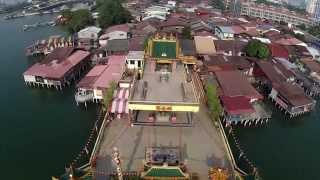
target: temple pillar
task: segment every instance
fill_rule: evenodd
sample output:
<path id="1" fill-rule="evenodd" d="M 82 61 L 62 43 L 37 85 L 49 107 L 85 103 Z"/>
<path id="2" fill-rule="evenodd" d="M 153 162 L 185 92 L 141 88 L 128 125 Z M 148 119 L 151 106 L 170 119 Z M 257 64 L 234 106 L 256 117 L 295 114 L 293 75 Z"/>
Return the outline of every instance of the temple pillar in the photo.
<path id="1" fill-rule="evenodd" d="M 177 62 L 175 61 L 173 61 L 172 66 L 172 72 L 176 72 L 175 71 L 177 67 Z"/>
<path id="2" fill-rule="evenodd" d="M 129 110 L 128 117 L 129 124 L 132 124 L 133 122 L 132 118 L 133 119 L 132 117 L 133 115 L 133 110 Z"/>
<path id="3" fill-rule="evenodd" d="M 153 72 L 154 72 L 156 68 L 156 64 L 155 60 L 151 60 L 150 63 L 150 71 Z"/>

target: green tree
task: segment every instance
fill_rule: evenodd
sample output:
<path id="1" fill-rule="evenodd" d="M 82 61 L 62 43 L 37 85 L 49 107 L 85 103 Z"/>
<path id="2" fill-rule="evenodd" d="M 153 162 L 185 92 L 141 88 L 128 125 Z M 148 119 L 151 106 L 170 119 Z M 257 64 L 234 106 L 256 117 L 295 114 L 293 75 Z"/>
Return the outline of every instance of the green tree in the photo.
<path id="1" fill-rule="evenodd" d="M 313 35 L 319 38 L 320 38 L 320 25 L 316 25 L 318 26 L 313 26 L 308 28 L 308 32 Z"/>
<path id="2" fill-rule="evenodd" d="M 90 11 L 82 9 L 80 10 L 79 10 L 72 12 L 68 10 L 62 12 L 62 16 L 67 19 L 67 21 L 66 23 L 62 25 L 63 29 L 67 31 L 67 32 L 71 34 L 75 33 L 84 28 L 90 25 L 94 25 L 94 21 L 90 12 Z"/>
<path id="3" fill-rule="evenodd" d="M 211 118 L 214 120 L 218 120 L 222 112 L 222 108 L 218 97 L 217 90 L 216 86 L 212 84 L 208 83 L 206 86 L 206 91 L 208 106 Z"/>
<path id="4" fill-rule="evenodd" d="M 187 39 L 192 39 L 191 30 L 190 26 L 187 26 L 183 28 L 182 35 L 181 33 L 182 38 Z"/>
<path id="5" fill-rule="evenodd" d="M 270 54 L 269 49 L 266 45 L 261 42 L 257 40 L 251 40 L 247 45 L 245 49 L 247 55 L 251 57 L 255 57 L 260 59 L 264 59 L 268 57 L 269 57 Z"/>
<path id="6" fill-rule="evenodd" d="M 106 111 L 108 108 L 112 100 L 114 92 L 115 91 L 117 86 L 116 82 L 113 81 L 109 84 L 109 88 L 107 88 L 103 96 L 103 106 L 102 106 L 104 111 Z"/>
<path id="7" fill-rule="evenodd" d="M 302 30 L 306 30 L 306 28 L 305 24 L 301 24 L 296 26 L 298 27 L 298 28 Z"/>
<path id="8" fill-rule="evenodd" d="M 109 26 L 117 24 L 121 24 L 129 22 L 132 18 L 130 12 L 121 5 L 121 1 L 117 0 L 101 0 L 99 1 L 98 2 L 98 9 L 99 15 L 98 22 L 100 26 L 100 27 L 105 28 Z"/>
<path id="9" fill-rule="evenodd" d="M 224 0 L 210 0 L 209 3 L 211 6 L 217 9 L 221 9 L 219 10 L 224 11 L 226 7 L 223 1 Z"/>

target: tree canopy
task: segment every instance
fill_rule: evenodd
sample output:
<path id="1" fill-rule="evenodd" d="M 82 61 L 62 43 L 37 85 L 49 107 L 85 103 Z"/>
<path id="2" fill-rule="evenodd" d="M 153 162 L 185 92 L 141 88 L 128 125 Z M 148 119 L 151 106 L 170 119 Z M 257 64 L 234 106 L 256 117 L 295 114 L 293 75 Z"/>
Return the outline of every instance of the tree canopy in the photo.
<path id="1" fill-rule="evenodd" d="M 257 40 L 253 40 L 249 42 L 245 49 L 246 51 L 247 56 L 254 57 L 261 59 L 265 59 L 265 58 L 269 57 L 270 54 L 269 49 L 266 45 L 261 42 Z"/>
<path id="2" fill-rule="evenodd" d="M 62 12 L 62 16 L 67 19 L 66 23 L 61 26 L 67 31 L 67 32 L 71 34 L 75 33 L 84 28 L 90 25 L 94 24 L 94 21 L 90 11 L 83 9 L 75 11 L 71 12 L 72 11 L 68 10 Z"/>
<path id="3" fill-rule="evenodd" d="M 181 33 L 182 38 L 187 39 L 192 39 L 191 30 L 190 26 L 187 26 L 183 28 L 182 35 Z"/>
<path id="4" fill-rule="evenodd" d="M 225 10 L 225 5 L 223 0 L 210 0 L 209 3 L 211 6 L 217 9 L 221 9 L 219 10 L 223 11 Z"/>
<path id="5" fill-rule="evenodd" d="M 132 17 L 129 11 L 123 7 L 120 0 L 98 0 L 97 3 L 99 15 L 98 22 L 100 26 L 100 27 L 105 28 L 109 26 L 117 24 L 121 24 L 129 22 L 132 18 Z"/>
<path id="6" fill-rule="evenodd" d="M 315 37 L 320 38 L 320 25 L 316 25 L 318 26 L 313 26 L 308 28 L 307 31 L 314 36 L 317 36 Z"/>
<path id="7" fill-rule="evenodd" d="M 211 117 L 214 120 L 218 120 L 218 119 L 222 112 L 222 108 L 218 97 L 217 90 L 216 86 L 212 84 L 208 83 L 206 86 L 206 92 L 208 105 Z"/>
<path id="8" fill-rule="evenodd" d="M 301 24 L 296 26 L 302 30 L 306 30 L 307 29 L 305 24 Z"/>

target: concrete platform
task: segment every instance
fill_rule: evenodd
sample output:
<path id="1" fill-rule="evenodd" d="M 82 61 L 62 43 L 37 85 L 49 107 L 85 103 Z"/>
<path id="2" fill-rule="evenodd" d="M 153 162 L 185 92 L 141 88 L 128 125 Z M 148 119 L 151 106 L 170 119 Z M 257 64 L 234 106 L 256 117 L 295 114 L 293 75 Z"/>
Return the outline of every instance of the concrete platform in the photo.
<path id="1" fill-rule="evenodd" d="M 130 100 L 135 101 L 152 101 L 159 102 L 157 101 L 164 102 L 181 102 L 190 103 L 197 102 L 192 84 L 192 82 L 187 82 L 186 78 L 186 74 L 184 66 L 182 64 L 178 64 L 176 70 L 173 72 L 165 72 L 157 71 L 155 72 L 150 70 L 146 67 L 147 70 L 145 71 L 142 79 L 135 82 L 133 94 Z M 145 81 L 148 85 L 147 86 L 147 92 L 145 98 L 143 95 L 143 85 Z M 163 76 L 167 77 L 167 80 L 161 80 L 161 77 L 165 77 Z M 150 64 L 146 62 L 146 66 L 150 66 Z"/>
<path id="2" fill-rule="evenodd" d="M 218 131 L 214 128 L 210 119 L 209 119 L 207 110 L 205 107 L 201 107 L 199 113 L 195 113 L 194 124 L 192 127 L 169 127 L 147 126 L 137 126 L 131 127 L 128 121 L 122 119 L 113 121 L 108 128 L 105 129 L 104 135 L 99 150 L 97 164 L 97 171 L 100 172 L 96 179 L 106 179 L 105 175 L 100 175 L 103 174 L 108 174 L 113 172 L 115 168 L 111 159 L 112 148 L 115 147 L 119 148 L 122 164 L 123 171 L 141 171 L 143 167 L 143 161 L 145 158 L 145 152 L 147 147 L 156 146 L 160 147 L 163 146 L 180 147 L 181 149 L 182 156 L 190 173 L 195 172 L 198 174 L 200 179 L 208 179 L 208 169 L 212 166 L 217 166 L 230 169 L 230 165 L 222 139 Z"/>

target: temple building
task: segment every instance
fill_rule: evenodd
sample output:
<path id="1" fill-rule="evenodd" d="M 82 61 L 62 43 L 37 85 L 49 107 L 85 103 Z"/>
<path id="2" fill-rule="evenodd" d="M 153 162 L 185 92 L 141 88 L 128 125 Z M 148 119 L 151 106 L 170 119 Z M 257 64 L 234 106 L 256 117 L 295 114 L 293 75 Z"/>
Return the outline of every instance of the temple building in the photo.
<path id="1" fill-rule="evenodd" d="M 147 147 L 146 150 L 145 158 L 144 163 L 144 169 L 142 173 L 141 171 L 141 179 L 148 180 L 160 179 L 173 180 L 186 180 L 191 179 L 189 174 L 185 166 L 185 162 L 182 160 L 182 156 L 181 149 L 176 147 Z"/>
<path id="2" fill-rule="evenodd" d="M 182 62 L 184 64 L 195 64 L 196 60 L 196 59 L 191 56 L 190 58 L 190 53 L 185 54 L 183 50 L 187 48 L 186 46 L 189 45 L 190 48 L 190 42 L 184 41 L 183 40 L 185 46 L 181 49 L 180 45 L 180 41 L 178 40 L 177 36 L 172 33 L 156 33 L 155 36 L 151 37 L 148 41 L 147 47 L 146 50 L 146 59 L 148 59 L 150 63 L 152 71 L 153 70 L 157 70 L 165 68 L 166 69 L 171 72 L 175 71 L 177 66 L 177 62 Z M 193 48 L 193 44 L 191 44 L 191 48 Z"/>
<path id="3" fill-rule="evenodd" d="M 192 75 L 188 65 L 193 65 L 195 61 L 180 55 L 180 44 L 176 36 L 172 34 L 157 34 L 149 40 L 146 48 L 145 61 L 143 75 L 140 79 L 135 82 L 131 88 L 128 103 L 131 121 L 134 124 L 156 123 L 179 126 L 180 125 L 191 125 L 193 113 L 199 111 L 199 99 L 196 93 L 194 83 L 192 79 Z"/>
<path id="4" fill-rule="evenodd" d="M 153 166 L 147 171 L 143 173 L 142 172 L 141 178 L 145 180 L 165 179 L 168 180 L 186 180 L 190 179 L 188 174 L 183 173 L 179 167 L 160 166 Z"/>

